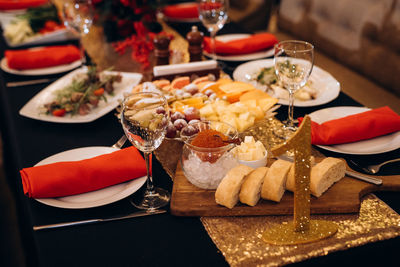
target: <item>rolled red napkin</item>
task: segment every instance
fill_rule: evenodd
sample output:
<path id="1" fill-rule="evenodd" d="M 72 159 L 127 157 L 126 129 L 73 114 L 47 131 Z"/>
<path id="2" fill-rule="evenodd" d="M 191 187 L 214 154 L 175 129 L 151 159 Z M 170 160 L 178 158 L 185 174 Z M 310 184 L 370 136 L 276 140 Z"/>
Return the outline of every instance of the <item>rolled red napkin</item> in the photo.
<path id="1" fill-rule="evenodd" d="M 312 144 L 319 145 L 327 145 L 340 144 L 354 142 L 368 139 L 399 131 L 400 131 L 400 116 L 388 107 L 386 105 L 385 107 L 379 108 L 333 120 L 328 121 L 321 124 L 314 122 L 311 123 L 312 137 Z M 301 124 L 302 118 L 297 118 Z"/>
<path id="2" fill-rule="evenodd" d="M 118 151 L 84 160 L 72 162 L 60 162 L 44 165 L 27 168 L 20 170 L 24 192 L 28 196 L 34 198 L 47 198 L 67 196 L 93 191 L 124 182 L 146 175 L 146 170 L 145 161 L 135 147 L 130 147 Z"/>
<path id="3" fill-rule="evenodd" d="M 0 10 L 13 10 L 24 9 L 32 7 L 36 7 L 44 4 L 48 2 L 48 0 L 0 0 Z"/>
<path id="4" fill-rule="evenodd" d="M 247 54 L 256 52 L 261 51 L 274 46 L 278 41 L 276 37 L 272 34 L 268 33 L 261 33 L 259 34 L 255 34 L 250 36 L 246 38 L 234 40 L 226 42 L 223 42 L 216 40 L 215 44 L 216 46 L 216 53 L 223 55 L 234 55 Z M 204 39 L 204 48 L 208 53 L 212 53 L 211 38 L 206 36 Z"/>
<path id="5" fill-rule="evenodd" d="M 5 51 L 5 55 L 7 62 L 8 66 L 12 69 L 22 70 L 27 69 L 34 69 L 50 67 L 65 64 L 71 63 L 75 61 L 80 59 L 81 55 L 80 50 L 76 46 L 72 45 L 61 45 L 59 46 L 53 46 L 37 48 L 33 49 L 13 50 L 9 50 Z"/>
<path id="6" fill-rule="evenodd" d="M 197 3 L 183 3 L 179 4 L 171 5 L 164 7 L 163 12 L 166 17 L 171 18 L 185 19 L 198 18 L 199 16 Z"/>

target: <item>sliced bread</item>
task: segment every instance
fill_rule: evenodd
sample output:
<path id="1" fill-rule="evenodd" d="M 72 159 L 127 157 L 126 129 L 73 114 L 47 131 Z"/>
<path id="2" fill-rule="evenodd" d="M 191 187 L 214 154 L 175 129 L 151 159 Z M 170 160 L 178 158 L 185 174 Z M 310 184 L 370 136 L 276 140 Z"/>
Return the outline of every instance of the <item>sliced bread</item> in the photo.
<path id="1" fill-rule="evenodd" d="M 250 174 L 246 176 L 241 188 L 239 195 L 239 198 L 240 202 L 246 204 L 250 206 L 255 206 L 259 200 L 260 198 L 262 184 L 266 175 L 268 171 L 268 167 L 259 167 L 251 172 Z"/>
<path id="2" fill-rule="evenodd" d="M 280 201 L 285 191 L 285 187 L 288 173 L 292 164 L 291 162 L 279 159 L 271 165 L 264 180 L 262 187 L 261 193 L 261 197 L 264 199 L 270 200 L 278 202 Z"/>
<path id="3" fill-rule="evenodd" d="M 330 187 L 336 182 L 342 179 L 345 175 L 346 165 L 344 160 L 336 158 L 328 157 L 323 160 L 319 163 L 314 166 L 311 170 L 310 183 L 310 188 L 311 192 L 314 196 L 319 197 Z"/>
<path id="4" fill-rule="evenodd" d="M 245 176 L 249 174 L 254 169 L 245 165 L 240 164 L 229 171 L 222 180 L 220 184 L 219 184 L 215 193 L 215 199 L 216 203 L 222 205 L 231 209 L 235 206 L 239 199 L 239 195 L 240 189 L 244 181 Z"/>

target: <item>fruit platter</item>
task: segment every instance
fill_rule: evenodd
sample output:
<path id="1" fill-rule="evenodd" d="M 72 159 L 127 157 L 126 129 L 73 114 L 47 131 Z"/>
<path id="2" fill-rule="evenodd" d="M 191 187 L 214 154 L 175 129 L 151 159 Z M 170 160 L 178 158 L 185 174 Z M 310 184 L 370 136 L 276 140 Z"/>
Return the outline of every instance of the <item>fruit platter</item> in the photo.
<path id="1" fill-rule="evenodd" d="M 272 112 L 280 106 L 274 105 L 279 101 L 266 93 L 245 82 L 235 81 L 226 76 L 216 79 L 214 75 L 210 74 L 205 76 L 188 76 L 178 77 L 172 80 L 162 79 L 142 83 L 134 87 L 132 92 L 153 92 L 162 93 L 168 101 L 170 109 L 170 120 L 168 124 L 166 138 L 180 138 L 182 129 L 189 132 L 195 130 L 189 125 L 203 120 L 214 121 L 227 123 L 235 128 L 240 132 L 244 131 L 255 124 L 258 121 L 275 114 Z M 185 135 L 190 134 L 186 132 Z"/>

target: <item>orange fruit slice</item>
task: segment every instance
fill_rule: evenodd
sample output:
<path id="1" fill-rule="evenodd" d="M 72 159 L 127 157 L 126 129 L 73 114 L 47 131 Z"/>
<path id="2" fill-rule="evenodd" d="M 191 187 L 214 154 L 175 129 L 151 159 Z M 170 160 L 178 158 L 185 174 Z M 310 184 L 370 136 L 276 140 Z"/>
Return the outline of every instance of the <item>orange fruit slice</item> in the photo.
<path id="1" fill-rule="evenodd" d="M 190 78 L 187 76 L 183 76 L 185 77 L 181 77 L 174 79 L 171 83 L 171 88 L 172 90 L 177 89 L 181 89 L 185 86 L 189 84 L 190 84 Z"/>
<path id="2" fill-rule="evenodd" d="M 196 84 L 199 89 L 200 92 L 202 92 L 208 89 L 210 88 L 208 87 L 216 83 L 209 81 L 203 81 L 205 82 L 201 82 L 197 84 Z"/>
<path id="3" fill-rule="evenodd" d="M 195 107 L 195 108 L 199 109 L 204 106 L 203 99 L 204 98 L 198 97 L 194 97 L 192 98 L 188 98 L 180 101 L 183 103 L 183 104 L 191 107 Z"/>
<path id="4" fill-rule="evenodd" d="M 174 101 L 171 105 L 172 110 L 175 111 L 179 111 L 183 113 L 184 108 L 186 108 L 186 105 L 184 104 L 180 101 Z"/>
<path id="5" fill-rule="evenodd" d="M 170 81 L 166 79 L 160 79 L 162 80 L 157 80 L 153 81 L 153 84 L 162 89 L 167 86 L 170 85 Z"/>
<path id="6" fill-rule="evenodd" d="M 209 81 L 209 80 L 208 76 L 203 76 L 201 77 L 200 77 L 192 81 L 193 84 L 197 84 L 203 82 Z"/>

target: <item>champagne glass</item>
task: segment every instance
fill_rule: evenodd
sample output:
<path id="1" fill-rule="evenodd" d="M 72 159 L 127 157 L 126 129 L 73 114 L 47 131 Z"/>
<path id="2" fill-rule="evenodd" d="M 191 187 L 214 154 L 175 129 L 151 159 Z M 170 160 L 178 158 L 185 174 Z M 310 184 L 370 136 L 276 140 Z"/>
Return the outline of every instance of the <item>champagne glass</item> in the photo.
<path id="1" fill-rule="evenodd" d="M 93 8 L 91 0 L 68 0 L 63 3 L 62 10 L 62 17 L 64 24 L 74 35 L 78 36 L 82 62 L 85 66 L 86 62 L 84 47 L 82 43 L 82 39 L 84 35 L 88 34 L 93 21 Z"/>
<path id="2" fill-rule="evenodd" d="M 294 93 L 305 85 L 312 71 L 314 59 L 314 48 L 312 44 L 304 41 L 292 40 L 283 41 L 275 45 L 274 50 L 274 60 L 275 72 L 279 80 L 283 85 L 286 90 L 288 90 L 289 94 L 288 119 L 284 123 L 283 131 L 277 134 L 286 140 L 297 128 L 294 123 L 293 119 L 294 99 Z"/>
<path id="3" fill-rule="evenodd" d="M 149 92 L 134 93 L 124 99 L 122 106 L 121 117 L 121 123 L 126 136 L 136 148 L 143 152 L 146 164 L 147 172 L 147 186 L 143 196 L 139 198 L 134 198 L 130 201 L 134 206 L 140 209 L 153 210 L 168 204 L 170 197 L 169 192 L 161 188 L 158 188 L 153 185 L 153 180 L 151 168 L 151 153 L 160 146 L 166 133 L 166 128 L 168 124 L 169 113 L 167 100 L 161 94 Z"/>
<path id="4" fill-rule="evenodd" d="M 216 60 L 216 52 L 215 37 L 217 33 L 224 25 L 228 17 L 227 13 L 229 5 L 229 0 L 199 0 L 198 8 L 199 12 L 199 17 L 203 24 L 210 33 L 211 40 L 212 58 L 214 60 Z"/>

